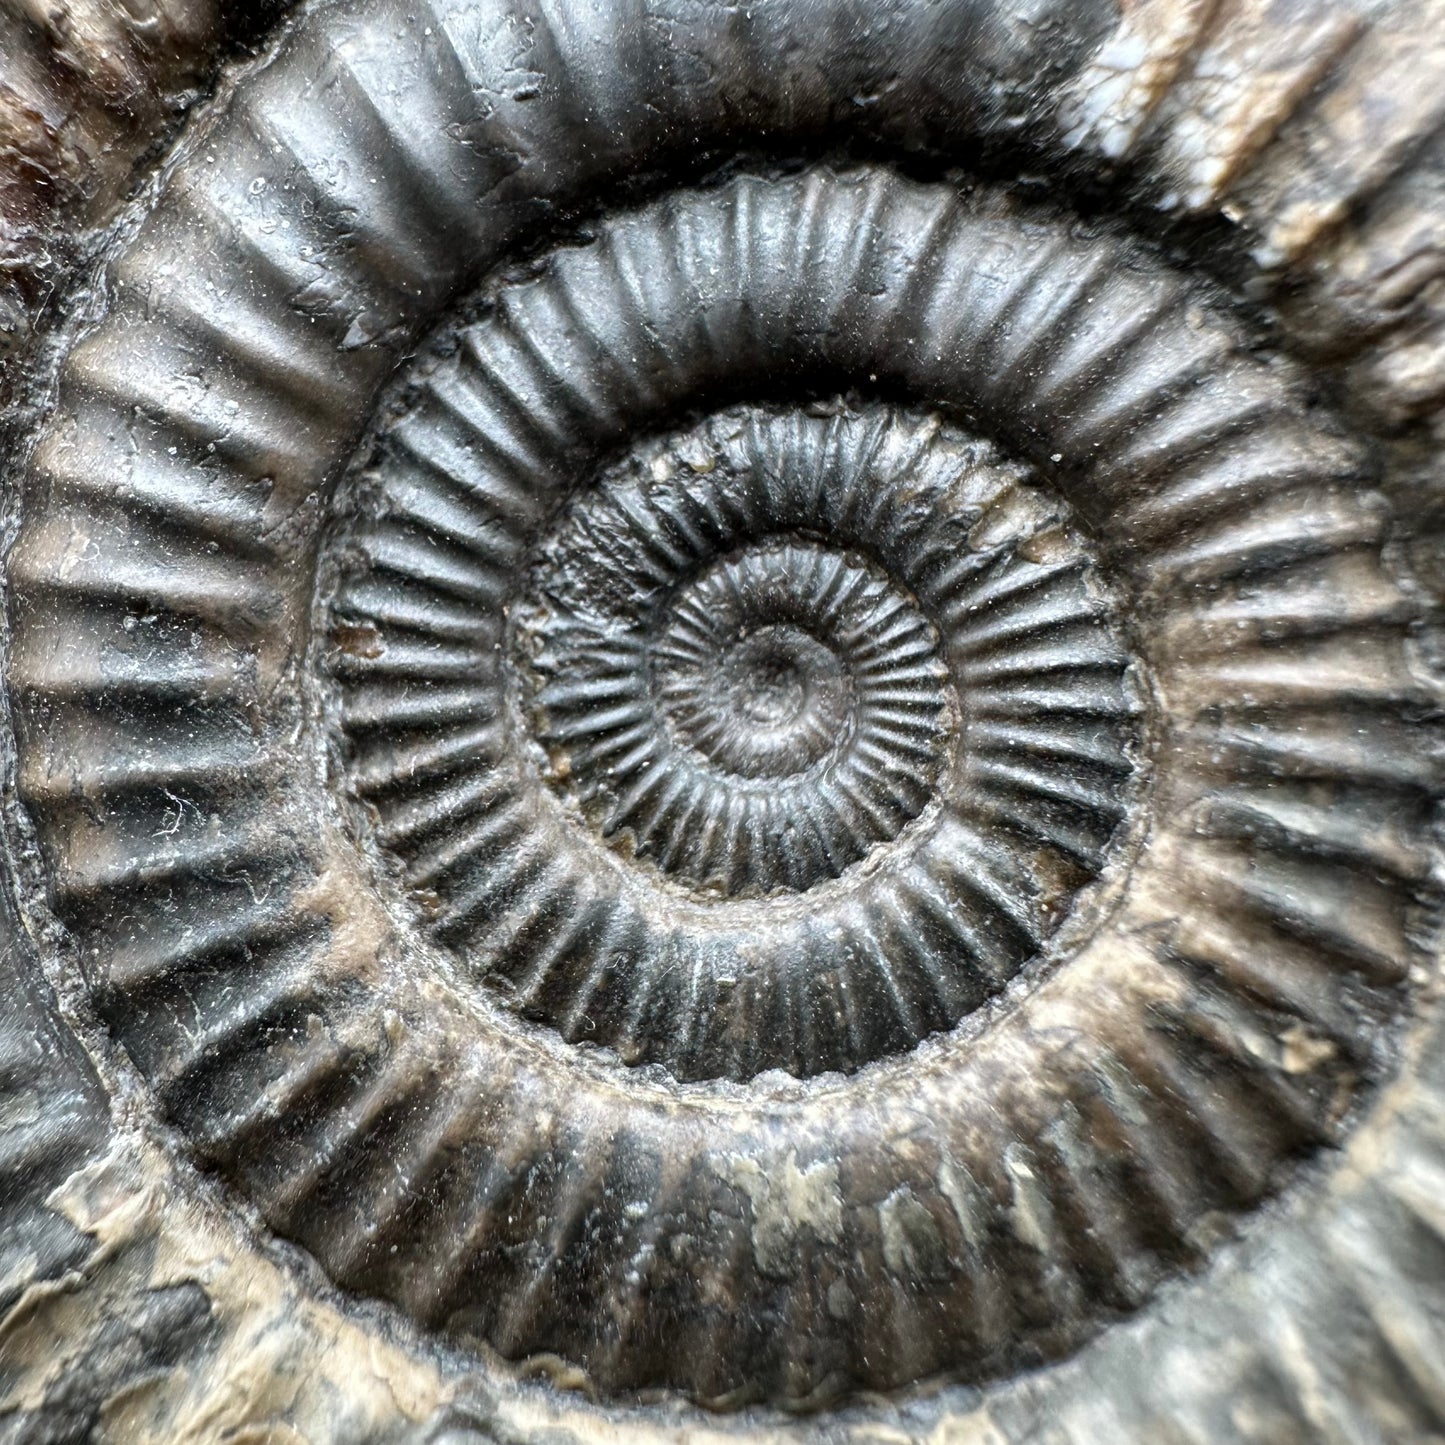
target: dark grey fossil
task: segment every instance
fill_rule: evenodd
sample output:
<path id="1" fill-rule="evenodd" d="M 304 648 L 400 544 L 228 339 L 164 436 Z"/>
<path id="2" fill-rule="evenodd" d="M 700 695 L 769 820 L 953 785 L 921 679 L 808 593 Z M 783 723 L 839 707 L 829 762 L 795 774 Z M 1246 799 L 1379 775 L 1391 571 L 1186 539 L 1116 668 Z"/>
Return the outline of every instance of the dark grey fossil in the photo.
<path id="1" fill-rule="evenodd" d="M 24 925 L 9 956 L 61 1064 L 45 1075 L 18 1050 L 6 1084 L 24 1140 L 4 1207 L 24 1239 L 12 1401 L 36 1400 L 44 1340 L 67 1339 L 108 1400 L 50 1412 L 116 1438 L 216 1438 L 241 1427 L 336 1439 L 396 1439 L 457 1387 L 499 1436 L 682 1429 L 867 1438 L 1151 1439 L 1311 1439 L 1322 1415 L 1423 1440 L 1445 1412 L 1429 1315 L 1442 1273 L 1430 1067 L 1440 874 L 1436 528 L 1441 402 L 1437 116 L 1400 89 L 1431 73 L 1430 7 L 1037 4 L 371 3 L 300 8 L 261 58 L 234 67 L 97 253 L 105 269 L 51 345 L 15 362 L 6 680 L 16 727 L 7 884 Z M 94 1237 L 91 1296 L 166 1324 L 138 1395 L 45 1290 Z M 307 1353 L 343 1341 L 283 1405 L 265 1322 Z M 1295 1341 L 1319 1310 L 1326 1334 L 1369 1342 L 1308 1372 Z M 251 1379 L 253 1404 L 197 1406 L 207 1381 Z M 9 1403 L 18 1430 L 41 1430 L 42 1406 Z"/>

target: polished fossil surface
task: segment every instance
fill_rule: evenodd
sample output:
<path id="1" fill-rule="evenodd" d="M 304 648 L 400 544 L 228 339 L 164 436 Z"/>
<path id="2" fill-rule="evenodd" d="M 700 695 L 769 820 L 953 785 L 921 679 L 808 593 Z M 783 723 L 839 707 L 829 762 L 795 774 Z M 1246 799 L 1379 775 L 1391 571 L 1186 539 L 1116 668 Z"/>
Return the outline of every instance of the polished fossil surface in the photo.
<path id="1" fill-rule="evenodd" d="M 84 117 L 88 133 L 135 136 L 108 159 L 10 144 L 17 197 L 36 164 L 73 180 L 11 267 L 27 328 L 9 365 L 6 701 L 12 715 L 5 902 L 15 1015 L 3 1024 L 6 1266 L 0 1420 L 19 1439 L 399 1439 L 1426 1440 L 1445 1423 L 1437 1302 L 1445 1277 L 1436 1003 L 1440 891 L 1439 474 L 1445 400 L 1439 8 L 1428 3 L 921 4 L 366 0 L 254 17 L 251 52 L 224 54 L 214 21 L 138 23 L 128 52 L 156 95 L 218 75 L 178 132 L 133 97 Z M 35 86 L 85 61 L 81 11 L 27 34 Z M 126 206 L 118 160 L 145 155 Z"/>

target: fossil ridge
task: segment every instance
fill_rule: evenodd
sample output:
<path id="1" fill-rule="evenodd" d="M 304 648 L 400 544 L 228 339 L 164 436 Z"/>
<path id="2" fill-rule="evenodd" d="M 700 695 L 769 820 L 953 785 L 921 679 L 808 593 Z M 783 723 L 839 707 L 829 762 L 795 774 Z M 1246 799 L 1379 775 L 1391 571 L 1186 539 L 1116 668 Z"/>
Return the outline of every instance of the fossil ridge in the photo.
<path id="1" fill-rule="evenodd" d="M 14 452 L 5 670 L 15 722 L 14 961 L 62 1065 L 41 1095 L 17 1052 L 14 1118 L 50 1162 L 19 1162 L 8 1211 L 50 1280 L 114 1227 L 73 1180 L 156 1180 L 292 1282 L 244 1307 L 175 1271 L 132 1320 L 144 1360 L 221 1359 L 246 1308 L 384 1335 L 406 1407 L 388 1422 L 371 1393 L 337 1429 L 397 1439 L 436 1404 L 435 1373 L 466 1384 L 423 1434 L 667 1429 L 810 1432 L 977 1430 L 1021 1441 L 1044 1415 L 1069 1439 L 1151 1439 L 1160 1412 L 1197 1437 L 1283 1440 L 1318 1407 L 1426 1428 L 1441 1417 L 1423 1296 L 1439 1246 L 1429 1149 L 1440 779 L 1431 541 L 1438 511 L 1437 166 L 1430 5 L 972 5 L 483 3 L 306 7 L 278 25 L 273 51 L 233 73 L 113 238 L 94 319 L 55 347 L 55 399 Z M 1373 1338 L 1356 1392 L 1334 1363 L 1306 1390 L 1282 1312 L 1331 1288 L 1339 1329 Z M 98 1383 L 51 1417 L 86 1421 L 124 1389 L 113 1342 L 74 1356 Z M 134 1439 L 198 1417 L 173 1389 L 151 1419 L 117 1414 Z M 115 1256 L 187 1233 L 138 1211 Z M 141 1128 L 135 1171 L 94 1170 L 104 1143 Z M 144 1123 L 107 1111 L 120 1088 Z"/>

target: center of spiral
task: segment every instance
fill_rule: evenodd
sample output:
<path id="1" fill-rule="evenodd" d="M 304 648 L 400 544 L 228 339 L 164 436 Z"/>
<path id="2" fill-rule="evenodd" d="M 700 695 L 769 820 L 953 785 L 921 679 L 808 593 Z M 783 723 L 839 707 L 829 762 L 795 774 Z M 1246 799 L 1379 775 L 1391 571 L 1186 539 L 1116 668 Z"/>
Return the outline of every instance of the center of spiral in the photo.
<path id="1" fill-rule="evenodd" d="M 827 709 L 839 680 L 826 650 L 797 629 L 780 626 L 767 628 L 743 637 L 725 657 L 719 672 L 724 704 L 744 721 L 776 734 L 800 723 L 811 724 L 815 720 L 807 714 L 815 707 Z"/>
<path id="2" fill-rule="evenodd" d="M 861 557 L 793 536 L 756 538 L 729 529 L 695 555 L 674 554 L 659 577 L 655 541 L 668 530 L 667 493 L 606 482 L 580 503 L 544 567 L 545 606 L 534 614 L 540 731 L 550 750 L 566 756 L 566 786 L 607 838 L 625 838 L 632 852 L 710 892 L 731 896 L 799 890 L 839 873 L 900 832 L 926 805 L 946 764 L 952 712 L 936 630 L 887 574 Z M 577 576 L 585 577 L 586 594 L 569 590 Z M 604 557 L 608 584 L 593 571 Z M 726 543 L 738 544 L 728 556 L 713 556 Z M 598 597 L 616 600 L 599 611 Z"/>
<path id="3" fill-rule="evenodd" d="M 885 583 L 861 565 L 807 544 L 792 543 L 754 551 L 719 565 L 683 589 L 652 642 L 655 693 L 676 741 L 725 773 L 745 778 L 795 777 L 843 754 L 867 697 L 868 668 L 859 669 L 859 648 L 886 613 L 902 612 Z M 922 619 L 915 614 L 905 633 L 921 632 L 919 657 L 933 657 L 935 650 Z"/>

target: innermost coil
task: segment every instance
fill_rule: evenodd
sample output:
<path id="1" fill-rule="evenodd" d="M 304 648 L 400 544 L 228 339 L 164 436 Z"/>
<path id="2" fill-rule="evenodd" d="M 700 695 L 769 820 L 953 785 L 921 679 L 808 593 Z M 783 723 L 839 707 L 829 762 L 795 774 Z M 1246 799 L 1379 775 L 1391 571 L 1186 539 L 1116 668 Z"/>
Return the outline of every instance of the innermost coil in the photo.
<path id="1" fill-rule="evenodd" d="M 660 564 L 658 538 L 666 536 L 666 511 L 654 514 L 638 499 L 619 500 L 605 487 L 579 507 L 544 570 L 533 651 L 539 732 L 551 753 L 566 757 L 565 782 L 606 838 L 626 837 L 635 852 L 700 886 L 730 895 L 795 890 L 838 874 L 901 831 L 927 804 L 946 765 L 954 717 L 937 632 L 913 603 L 881 570 L 841 551 L 804 540 L 749 539 L 735 554 L 712 562 L 707 554 L 739 539 L 728 530 L 702 549 L 672 549 Z M 571 597 L 571 580 L 600 566 L 612 575 L 588 596 Z"/>
<path id="2" fill-rule="evenodd" d="M 714 642 L 713 628 L 695 627 L 687 637 L 668 636 L 653 651 L 672 665 L 659 684 L 678 738 L 723 770 L 747 778 L 784 777 L 807 770 L 834 752 L 844 739 L 853 700 L 853 680 L 844 660 L 826 642 L 794 623 L 768 623 Z"/>

